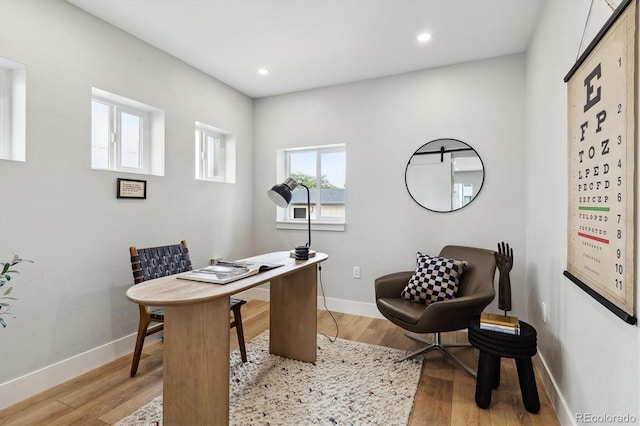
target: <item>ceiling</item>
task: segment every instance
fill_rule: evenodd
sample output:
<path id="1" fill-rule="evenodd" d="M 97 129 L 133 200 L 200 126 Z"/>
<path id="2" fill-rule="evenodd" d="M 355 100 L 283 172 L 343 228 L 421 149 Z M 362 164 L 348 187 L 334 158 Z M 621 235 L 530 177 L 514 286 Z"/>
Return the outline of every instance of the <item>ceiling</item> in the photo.
<path id="1" fill-rule="evenodd" d="M 91 14 L 166 52 L 251 97 L 255 98 L 351 82 L 526 51 L 540 12 L 543 0 L 234 0 L 66 0 Z M 432 39 L 425 43 L 418 43 L 416 36 L 425 31 L 432 34 Z M 260 66 L 270 71 L 267 76 L 258 74 Z"/>

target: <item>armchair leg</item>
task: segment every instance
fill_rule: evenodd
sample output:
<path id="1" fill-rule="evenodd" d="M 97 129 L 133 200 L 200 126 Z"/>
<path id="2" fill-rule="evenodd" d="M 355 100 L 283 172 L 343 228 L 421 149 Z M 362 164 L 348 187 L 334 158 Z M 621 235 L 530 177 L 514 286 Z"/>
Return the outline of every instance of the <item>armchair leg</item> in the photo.
<path id="1" fill-rule="evenodd" d="M 414 358 L 418 356 L 423 355 L 433 350 L 437 350 L 443 354 L 452 361 L 457 364 L 475 378 L 477 375 L 475 371 L 463 363 L 462 361 L 445 348 L 458 347 L 472 347 L 472 345 L 467 343 L 459 344 L 441 344 L 440 339 L 440 333 L 434 333 L 434 341 L 430 341 L 421 337 L 411 334 L 404 334 L 413 340 L 427 344 L 428 346 L 415 351 L 395 360 L 395 362 L 400 362 L 405 360 Z"/>
<path id="2" fill-rule="evenodd" d="M 433 345 L 426 347 L 424 347 L 408 354 L 395 360 L 395 362 L 399 362 L 415 358 L 419 356 L 438 349 L 435 345 L 431 344 Z"/>

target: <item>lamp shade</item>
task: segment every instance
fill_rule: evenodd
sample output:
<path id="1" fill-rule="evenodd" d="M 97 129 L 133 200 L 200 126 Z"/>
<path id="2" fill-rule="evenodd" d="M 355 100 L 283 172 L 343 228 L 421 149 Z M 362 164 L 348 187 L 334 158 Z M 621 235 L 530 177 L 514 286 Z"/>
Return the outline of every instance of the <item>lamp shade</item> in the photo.
<path id="1" fill-rule="evenodd" d="M 288 186 L 281 184 L 277 184 L 272 187 L 267 193 L 268 197 L 278 206 L 282 208 L 286 208 L 289 204 L 292 197 L 292 193 Z"/>
<path id="2" fill-rule="evenodd" d="M 275 185 L 267 192 L 268 197 L 278 206 L 282 208 L 286 208 L 289 204 L 291 200 L 292 196 L 292 192 L 298 184 L 295 180 L 291 178 L 287 178 L 283 183 Z"/>

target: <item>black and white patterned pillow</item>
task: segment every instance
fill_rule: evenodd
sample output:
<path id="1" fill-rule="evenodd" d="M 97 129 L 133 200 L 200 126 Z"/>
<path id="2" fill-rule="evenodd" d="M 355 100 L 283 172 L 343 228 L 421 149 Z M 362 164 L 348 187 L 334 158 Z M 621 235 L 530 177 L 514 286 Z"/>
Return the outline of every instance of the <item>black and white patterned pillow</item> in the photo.
<path id="1" fill-rule="evenodd" d="M 459 280 L 467 265 L 467 261 L 463 261 L 438 257 L 430 256 L 417 252 L 417 268 L 402 292 L 401 297 L 405 299 L 420 303 L 429 304 L 433 302 L 441 301 L 455 297 L 457 293 Z"/>

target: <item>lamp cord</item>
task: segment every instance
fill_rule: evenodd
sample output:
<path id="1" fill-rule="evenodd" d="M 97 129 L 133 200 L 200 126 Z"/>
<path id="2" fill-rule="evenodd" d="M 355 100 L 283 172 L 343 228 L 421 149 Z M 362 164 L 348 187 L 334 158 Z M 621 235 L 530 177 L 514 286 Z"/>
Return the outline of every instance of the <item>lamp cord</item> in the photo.
<path id="1" fill-rule="evenodd" d="M 323 297 L 323 304 L 325 309 L 330 315 L 336 327 L 336 333 L 334 338 L 332 338 L 323 333 L 319 333 L 322 335 L 328 338 L 331 343 L 332 341 L 332 343 L 336 341 L 339 333 L 339 327 L 338 323 L 333 314 L 328 308 L 326 302 L 326 298 L 323 286 L 322 277 L 322 268 L 319 264 L 319 276 L 321 289 Z"/>

